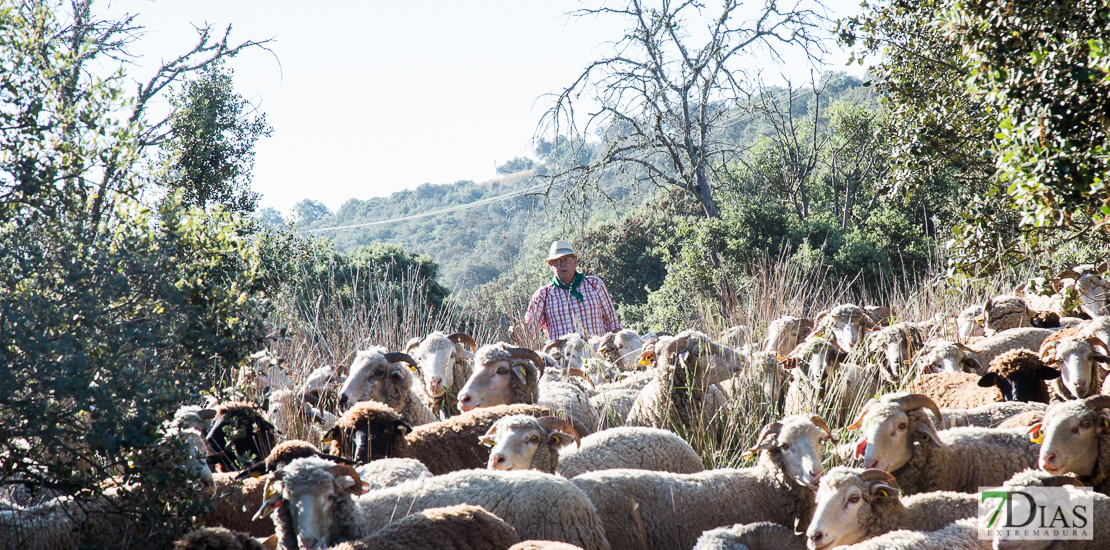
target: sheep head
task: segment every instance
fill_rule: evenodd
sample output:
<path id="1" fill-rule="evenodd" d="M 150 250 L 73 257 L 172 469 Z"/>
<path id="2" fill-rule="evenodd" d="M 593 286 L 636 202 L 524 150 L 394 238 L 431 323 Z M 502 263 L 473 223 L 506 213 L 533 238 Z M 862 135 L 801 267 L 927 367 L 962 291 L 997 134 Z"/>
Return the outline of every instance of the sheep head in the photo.
<path id="1" fill-rule="evenodd" d="M 1082 398 L 1099 389 L 1094 387 L 1095 376 L 1093 371 L 1095 362 L 1110 363 L 1110 358 L 1097 350 L 1096 346 L 1102 346 L 1104 350 L 1107 346 L 1098 337 L 1092 336 L 1085 338 L 1075 334 L 1058 339 L 1046 339 L 1040 350 L 1040 358 L 1046 363 L 1060 368 L 1062 384 L 1070 394 L 1070 398 Z"/>
<path id="2" fill-rule="evenodd" d="M 1110 396 L 1097 395 L 1080 401 L 1071 401 L 1054 404 L 1047 409 L 1042 423 L 1032 426 L 1029 431 L 1035 440 L 1043 438 L 1039 458 L 1039 465 L 1042 470 L 1055 475 L 1071 473 L 1083 477 L 1095 474 L 1101 445 L 1110 434 L 1110 415 L 1106 410 L 1110 405 Z M 1110 465 L 1100 465 L 1105 469 Z"/>
<path id="3" fill-rule="evenodd" d="M 788 355 L 811 331 L 814 327 L 813 321 L 790 316 L 785 316 L 771 322 L 768 327 L 767 334 L 763 344 L 763 351 L 772 352 L 780 356 Z"/>
<path id="4" fill-rule="evenodd" d="M 781 422 L 775 422 L 764 427 L 759 436 L 756 445 L 749 449 L 745 455 L 750 455 L 761 451 L 783 472 L 787 479 L 799 485 L 815 490 L 823 473 L 821 446 L 823 442 L 837 442 L 825 422 L 820 416 L 791 415 L 783 418 Z"/>
<path id="5" fill-rule="evenodd" d="M 822 480 L 816 496 L 816 509 L 806 532 L 809 548 L 829 548 L 854 544 L 874 535 L 871 531 L 878 517 L 889 512 L 891 505 L 899 502 L 899 487 L 891 474 L 885 471 L 874 469 L 867 470 L 835 467 Z"/>
<path id="6" fill-rule="evenodd" d="M 787 370 L 794 369 L 799 369 L 806 380 L 812 387 L 819 390 L 826 379 L 832 375 L 837 366 L 849 356 L 848 352 L 842 349 L 834 335 L 828 339 L 817 336 L 811 336 L 797 346 L 788 356 L 781 358 L 783 365 Z"/>
<path id="7" fill-rule="evenodd" d="M 353 512 L 354 504 L 351 496 L 364 494 L 369 486 L 359 478 L 359 474 L 350 465 L 340 465 L 314 457 L 298 459 L 274 473 L 263 504 L 255 518 L 266 516 L 271 508 L 281 509 L 288 507 L 291 513 L 284 519 L 290 524 L 283 525 L 284 530 L 292 531 L 300 547 L 306 550 L 314 550 L 326 548 L 347 540 L 362 538 L 368 534 L 361 524 L 337 521 L 337 512 L 341 507 Z"/>
<path id="8" fill-rule="evenodd" d="M 829 329 L 841 345 L 850 351 L 862 338 L 866 331 L 877 330 L 881 328 L 876 321 L 868 311 L 853 304 L 842 304 L 832 309 L 819 313 L 816 318 L 817 327 Z"/>
<path id="9" fill-rule="evenodd" d="M 244 468 L 258 460 L 265 458 L 276 443 L 276 427 L 262 416 L 254 405 L 249 403 L 228 403 L 217 408 L 212 427 L 205 439 L 207 444 L 214 453 L 209 459 L 209 464 L 218 464 L 223 471 L 231 472 Z"/>
<path id="10" fill-rule="evenodd" d="M 551 416 L 537 418 L 525 415 L 513 415 L 500 418 L 479 440 L 483 445 L 492 447 L 487 467 L 492 470 L 510 470 L 537 469 L 553 474 L 557 466 L 559 449 L 572 443 L 580 445 L 578 434 L 566 420 Z"/>
<path id="11" fill-rule="evenodd" d="M 401 410 L 413 383 L 414 373 L 417 369 L 417 363 L 407 354 L 386 352 L 384 347 L 380 347 L 359 351 L 350 367 L 348 376 L 340 390 L 339 405 L 344 411 L 357 403 L 370 400 L 388 404 L 396 410 Z"/>
<path id="12" fill-rule="evenodd" d="M 345 412 L 332 429 L 324 435 L 322 442 L 331 443 L 335 454 L 363 463 L 380 458 L 395 457 L 404 457 L 407 444 L 405 436 L 413 430 L 393 409 L 382 403 L 371 401 L 366 401 L 355 405 Z"/>
<path id="13" fill-rule="evenodd" d="M 744 366 L 742 356 L 734 350 L 714 342 L 704 333 L 693 331 L 685 331 L 672 339 L 659 341 L 663 344 L 663 349 L 659 356 L 663 358 L 656 366 L 668 375 L 681 370 L 688 386 L 701 389 L 729 378 Z M 659 352 L 660 344 L 656 344 L 656 351 Z"/>
<path id="14" fill-rule="evenodd" d="M 857 455 L 863 455 L 865 467 L 894 472 L 909 462 L 913 455 L 915 443 L 938 449 L 942 445 L 932 421 L 923 409 L 931 410 L 939 421 L 942 416 L 936 404 L 926 396 L 918 394 L 887 394 L 878 399 L 871 399 L 864 407 L 857 421 L 846 429 L 851 430 L 863 429 L 863 438 L 857 446 Z"/>
<path id="15" fill-rule="evenodd" d="M 958 331 L 958 338 L 962 341 L 967 341 L 973 337 L 980 337 L 985 336 L 985 331 L 983 323 L 983 307 L 980 305 L 973 305 L 960 312 L 957 316 L 956 322 Z"/>
<path id="16" fill-rule="evenodd" d="M 470 348 L 471 352 L 476 351 L 476 345 L 472 337 L 464 333 L 455 333 L 448 335 L 440 331 L 436 331 L 429 334 L 415 346 L 410 346 L 408 351 L 419 364 L 426 392 L 431 397 L 442 397 L 447 389 L 454 387 L 455 381 L 454 377 L 455 363 L 461 357 L 470 358 L 464 348 Z"/>
<path id="17" fill-rule="evenodd" d="M 539 396 L 539 379 L 545 367 L 544 359 L 537 353 L 530 349 L 513 347 L 504 343 L 480 347 L 476 356 L 474 371 L 458 395 L 459 408 L 464 412 L 480 407 L 520 403 L 535 403 Z"/>
<path id="18" fill-rule="evenodd" d="M 974 356 L 978 351 L 973 348 L 961 343 L 942 340 L 934 340 L 927 343 L 923 352 L 919 356 L 917 361 L 921 366 L 921 371 L 925 373 L 954 372 L 979 372 L 983 368 Z"/>

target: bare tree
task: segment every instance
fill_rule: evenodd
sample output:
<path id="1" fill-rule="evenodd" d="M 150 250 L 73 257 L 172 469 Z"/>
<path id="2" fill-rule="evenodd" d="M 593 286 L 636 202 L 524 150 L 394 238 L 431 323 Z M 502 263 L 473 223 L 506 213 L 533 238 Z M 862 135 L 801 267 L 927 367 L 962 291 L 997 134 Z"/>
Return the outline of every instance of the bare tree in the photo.
<path id="1" fill-rule="evenodd" d="M 719 217 L 719 209 L 713 197 L 712 179 L 722 160 L 737 153 L 734 143 L 721 139 L 717 131 L 744 115 L 741 102 L 751 76 L 741 62 L 760 49 L 781 60 L 777 47 L 801 46 L 813 61 L 825 52 L 819 26 L 827 19 L 812 9 L 802 9 L 800 0 L 796 0 L 789 9 L 781 9 L 777 0 L 766 0 L 754 19 L 738 20 L 751 12 L 738 0 L 725 0 L 713 17 L 702 2 L 663 0 L 658 7 L 645 6 L 644 0 L 631 0 L 622 8 L 603 7 L 576 11 L 575 16 L 613 15 L 625 18 L 630 25 L 624 37 L 614 44 L 614 55 L 590 63 L 572 84 L 557 95 L 554 106 L 545 113 L 537 133 L 541 136 L 550 134 L 557 146 L 583 147 L 587 133 L 600 133 L 603 143 L 585 163 L 577 153 L 565 156 L 575 160 L 546 175 L 550 187 L 563 182 L 569 194 L 604 194 L 598 183 L 603 174 L 612 169 L 632 174 L 636 180 L 683 190 L 697 200 L 707 217 Z M 583 97 L 595 111 L 588 113 L 581 128 L 576 120 L 575 106 Z M 564 132 L 573 139 L 559 140 Z"/>

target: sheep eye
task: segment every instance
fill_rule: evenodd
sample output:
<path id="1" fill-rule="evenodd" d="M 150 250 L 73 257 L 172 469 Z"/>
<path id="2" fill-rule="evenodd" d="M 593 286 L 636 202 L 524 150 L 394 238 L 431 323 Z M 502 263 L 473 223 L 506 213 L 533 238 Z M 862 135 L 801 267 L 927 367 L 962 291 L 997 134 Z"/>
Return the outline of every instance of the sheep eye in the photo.
<path id="1" fill-rule="evenodd" d="M 502 367 L 498 369 L 497 374 L 503 375 L 508 374 L 508 369 L 504 367 Z"/>
<path id="2" fill-rule="evenodd" d="M 898 424 L 898 428 L 899 430 L 903 430 L 907 429 L 907 424 L 903 423 Z"/>
<path id="3" fill-rule="evenodd" d="M 1087 429 L 1091 428 L 1093 424 L 1092 423 L 1091 421 L 1084 421 L 1080 424 L 1083 428 Z"/>
<path id="4" fill-rule="evenodd" d="M 779 447 L 783 451 L 789 451 L 790 449 L 790 445 L 788 444 L 783 444 Z"/>
<path id="5" fill-rule="evenodd" d="M 860 500 L 860 495 L 856 494 L 853 494 L 849 496 L 848 501 L 851 503 L 858 503 Z"/>
<path id="6" fill-rule="evenodd" d="M 385 375 L 384 371 L 376 371 L 373 376 L 376 377 L 381 377 Z"/>

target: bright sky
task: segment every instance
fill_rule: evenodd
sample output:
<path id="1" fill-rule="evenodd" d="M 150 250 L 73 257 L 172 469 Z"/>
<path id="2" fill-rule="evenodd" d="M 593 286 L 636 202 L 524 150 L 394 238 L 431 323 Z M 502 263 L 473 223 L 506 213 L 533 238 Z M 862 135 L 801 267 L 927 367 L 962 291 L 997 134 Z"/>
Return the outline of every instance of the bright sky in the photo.
<path id="1" fill-rule="evenodd" d="M 531 155 L 531 140 L 541 116 L 550 103 L 543 95 L 560 91 L 591 61 L 611 52 L 606 43 L 621 38 L 625 25 L 617 18 L 571 18 L 566 13 L 592 4 L 568 0 L 505 0 L 474 2 L 411 0 L 396 2 L 294 2 L 287 0 L 114 0 L 100 8 L 106 16 L 138 12 L 137 22 L 148 30 L 132 50 L 142 56 L 127 74 L 146 79 L 161 62 L 187 50 L 197 41 L 192 23 L 232 24 L 231 41 L 273 39 L 270 53 L 257 48 L 232 60 L 237 90 L 263 110 L 275 133 L 257 144 L 252 187 L 263 195 L 261 203 L 287 214 L 298 201 L 310 197 L 334 210 L 350 198 L 365 199 L 428 183 L 494 179 L 496 166 L 512 158 Z M 764 70 L 769 77 L 785 72 L 797 81 L 808 80 L 809 70 L 801 56 L 792 56 L 784 66 L 768 65 Z M 830 17 L 841 17 L 858 12 L 857 0 L 825 1 Z M 846 53 L 836 51 L 828 60 L 831 69 L 845 70 Z"/>

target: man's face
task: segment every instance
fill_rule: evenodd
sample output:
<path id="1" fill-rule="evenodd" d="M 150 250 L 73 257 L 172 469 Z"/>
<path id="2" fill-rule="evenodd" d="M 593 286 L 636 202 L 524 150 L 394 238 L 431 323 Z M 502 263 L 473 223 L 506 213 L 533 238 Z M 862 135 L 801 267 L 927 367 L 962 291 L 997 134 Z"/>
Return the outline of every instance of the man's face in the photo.
<path id="1" fill-rule="evenodd" d="M 572 280 L 577 266 L 577 259 L 573 256 L 568 255 L 549 261 L 549 265 L 554 276 L 555 276 L 565 283 Z"/>

